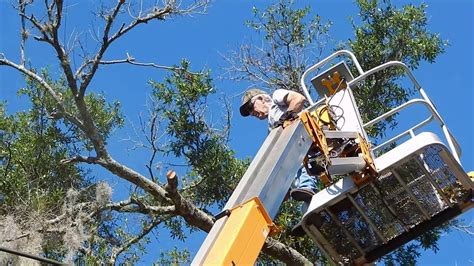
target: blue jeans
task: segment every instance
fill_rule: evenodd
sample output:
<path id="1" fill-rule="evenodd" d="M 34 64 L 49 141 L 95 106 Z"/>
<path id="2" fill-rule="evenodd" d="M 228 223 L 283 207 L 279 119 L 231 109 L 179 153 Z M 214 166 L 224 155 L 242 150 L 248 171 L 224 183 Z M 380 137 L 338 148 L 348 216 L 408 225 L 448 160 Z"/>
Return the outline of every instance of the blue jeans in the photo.
<path id="1" fill-rule="evenodd" d="M 306 168 L 302 165 L 298 170 L 296 174 L 295 179 L 293 183 L 292 188 L 295 188 L 306 189 L 314 191 L 315 193 L 318 192 L 316 177 L 311 176 L 307 173 Z"/>

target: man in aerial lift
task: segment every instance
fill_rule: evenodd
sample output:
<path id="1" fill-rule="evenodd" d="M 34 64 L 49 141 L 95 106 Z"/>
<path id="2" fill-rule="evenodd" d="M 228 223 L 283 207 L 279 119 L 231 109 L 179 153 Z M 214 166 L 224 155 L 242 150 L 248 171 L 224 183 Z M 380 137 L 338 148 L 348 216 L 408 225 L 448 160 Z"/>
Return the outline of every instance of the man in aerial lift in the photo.
<path id="1" fill-rule="evenodd" d="M 242 117 L 253 116 L 261 120 L 268 119 L 268 123 L 269 131 L 283 125 L 284 121 L 293 120 L 298 118 L 298 113 L 303 109 L 307 99 L 301 94 L 297 92 L 283 89 L 276 90 L 271 96 L 264 91 L 256 88 L 253 88 L 246 91 L 243 96 L 240 111 Z M 294 200 L 303 201 L 308 205 L 312 197 L 317 191 L 317 183 L 314 177 L 309 176 L 306 169 L 302 164 L 295 176 L 293 187 L 290 191 L 290 195 Z"/>

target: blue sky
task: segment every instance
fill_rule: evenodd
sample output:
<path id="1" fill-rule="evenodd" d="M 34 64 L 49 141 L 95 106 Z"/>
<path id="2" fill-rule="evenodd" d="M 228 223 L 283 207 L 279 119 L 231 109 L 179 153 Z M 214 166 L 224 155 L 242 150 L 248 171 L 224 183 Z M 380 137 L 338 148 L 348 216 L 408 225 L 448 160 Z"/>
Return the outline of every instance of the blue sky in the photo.
<path id="1" fill-rule="evenodd" d="M 206 15 L 178 18 L 164 22 L 154 22 L 137 29 L 113 45 L 105 57 L 109 59 L 124 58 L 127 52 L 141 62 L 153 62 L 164 65 L 177 64 L 181 58 L 187 58 L 195 69 L 210 68 L 218 94 L 224 94 L 232 99 L 234 115 L 231 122 L 232 126 L 230 146 L 235 149 L 239 158 L 253 157 L 267 134 L 266 125 L 254 119 L 243 119 L 238 114 L 238 106 L 242 91 L 252 85 L 244 82 L 237 83 L 218 78 L 226 65 L 220 54 L 226 54 L 246 41 L 258 39 L 244 24 L 245 19 L 251 19 L 251 6 L 265 7 L 270 1 L 241 1 L 221 0 L 212 4 Z M 474 170 L 474 144 L 472 136 L 474 132 L 473 83 L 474 48 L 473 43 L 473 3 L 469 0 L 440 1 L 429 1 L 428 12 L 428 29 L 439 34 L 450 42 L 445 53 L 438 57 L 434 64 L 423 63 L 414 73 L 416 77 L 433 101 L 444 119 L 463 149 L 461 161 L 466 171 Z M 117 65 L 101 68 L 90 87 L 93 91 L 105 91 L 108 98 L 120 100 L 127 119 L 126 127 L 116 132 L 108 144 L 115 158 L 145 174 L 144 160 L 147 154 L 126 150 L 132 144 L 125 139 L 132 135 L 131 125 L 137 123 L 139 114 L 146 111 L 147 94 L 151 91 L 146 82 L 151 79 L 160 80 L 166 73 L 152 69 Z M 325 56 L 341 41 L 353 37 L 348 16 L 357 17 L 357 9 L 352 2 L 343 0 L 327 1 L 298 1 L 299 5 L 311 5 L 313 11 L 321 16 L 324 21 L 334 22 L 330 32 L 332 39 L 328 44 Z M 419 265 L 472 265 L 474 261 L 474 238 L 455 231 L 441 239 L 439 252 L 435 254 L 430 251 L 423 252 Z M 0 0 L 0 51 L 16 63 L 19 59 L 19 19 L 10 6 L 10 1 Z M 10 112 L 29 108 L 24 98 L 18 98 L 15 93 L 24 83 L 20 75 L 10 69 L 0 67 L 0 100 L 7 101 Z M 74 31 L 88 34 L 86 28 L 90 26 L 88 9 L 96 7 L 95 1 L 77 1 L 66 1 L 68 13 L 67 19 L 64 23 L 68 32 Z M 145 264 L 157 258 L 158 251 L 165 250 L 174 245 L 187 246 L 194 255 L 205 234 L 196 233 L 184 243 L 168 241 L 169 235 L 160 231 L 158 238 L 149 245 L 149 253 L 144 260 Z M 49 66 L 54 74 L 58 75 L 58 64 L 51 48 L 33 41 L 27 45 L 27 56 L 35 67 Z M 106 173 L 96 169 L 96 175 L 113 182 L 116 199 L 122 199 L 129 186 Z M 213 119 L 217 119 L 221 114 L 217 95 L 210 105 Z M 474 215 L 472 210 L 461 218 L 473 223 Z M 392 1 L 397 5 L 412 3 L 417 4 L 421 1 Z M 89 46 L 94 47 L 91 40 Z"/>

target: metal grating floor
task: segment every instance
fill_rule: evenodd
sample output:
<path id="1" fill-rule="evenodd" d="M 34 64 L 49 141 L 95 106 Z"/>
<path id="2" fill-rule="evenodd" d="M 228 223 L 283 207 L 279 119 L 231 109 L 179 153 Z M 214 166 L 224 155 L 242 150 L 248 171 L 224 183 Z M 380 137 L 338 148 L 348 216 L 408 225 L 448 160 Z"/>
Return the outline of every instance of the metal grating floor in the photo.
<path id="1" fill-rule="evenodd" d="M 334 204 L 327 206 L 312 214 L 308 222 L 317 233 L 316 241 L 336 261 L 347 264 L 365 261 L 364 257 L 373 250 L 393 239 L 402 235 L 418 225 L 450 207 L 470 201 L 471 197 L 471 192 L 463 187 L 453 172 L 442 157 L 443 149 L 435 145 L 430 145 L 418 153 L 413 154 L 381 172 L 377 179 L 353 193 L 346 194 Z"/>

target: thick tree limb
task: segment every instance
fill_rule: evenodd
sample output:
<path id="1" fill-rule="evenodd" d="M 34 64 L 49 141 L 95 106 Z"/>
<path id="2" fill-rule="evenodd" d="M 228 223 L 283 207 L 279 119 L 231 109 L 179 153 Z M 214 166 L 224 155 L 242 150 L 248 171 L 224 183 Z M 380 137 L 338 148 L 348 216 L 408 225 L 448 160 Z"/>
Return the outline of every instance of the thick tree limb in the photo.
<path id="1" fill-rule="evenodd" d="M 262 251 L 271 256 L 280 260 L 284 262 L 288 265 L 314 265 L 309 260 L 300 253 L 294 249 L 270 237 L 266 239 L 266 240 Z"/>
<path id="2" fill-rule="evenodd" d="M 168 194 L 176 205 L 177 211 L 188 223 L 189 225 L 197 227 L 206 232 L 209 232 L 214 223 L 214 218 L 208 214 L 198 209 L 191 203 L 184 199 L 175 188 L 177 184 L 177 175 L 173 170 L 167 173 L 168 179 L 168 185 L 165 187 Z M 272 238 L 267 238 L 262 251 L 271 256 L 289 265 L 311 265 L 313 264 L 300 253 L 294 249 Z"/>
<path id="3" fill-rule="evenodd" d="M 96 164 L 100 165 L 114 174 L 136 185 L 141 188 L 155 197 L 159 200 L 164 202 L 168 202 L 171 200 L 167 195 L 167 191 L 162 187 L 156 183 L 153 182 L 144 176 L 133 170 L 119 163 L 110 157 L 103 158 L 93 157 L 87 157 L 77 156 L 70 159 L 61 161 L 64 163 L 84 162 L 91 164 Z"/>
<path id="4" fill-rule="evenodd" d="M 133 170 L 119 163 L 110 157 L 106 158 L 106 159 L 98 161 L 98 164 L 102 166 L 114 174 L 136 185 L 152 195 L 161 201 L 168 202 L 169 198 L 166 197 L 166 190 L 156 183 L 153 182 L 144 176 Z"/>
<path id="5" fill-rule="evenodd" d="M 206 213 L 199 209 L 193 204 L 187 200 L 182 197 L 179 193 L 176 188 L 177 184 L 177 175 L 173 172 L 169 172 L 168 176 L 172 176 L 172 178 L 168 178 L 168 183 L 165 188 L 167 195 L 172 201 L 176 207 L 176 213 L 183 217 L 189 225 L 197 227 L 204 231 L 209 232 L 214 222 L 212 217 Z"/>

